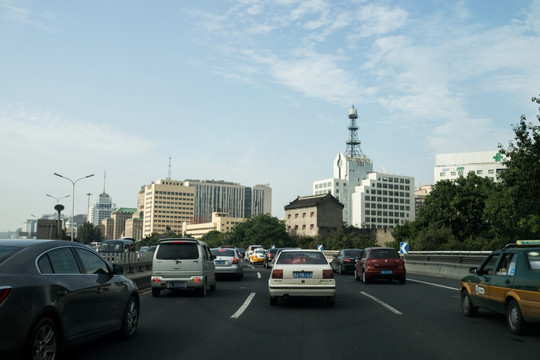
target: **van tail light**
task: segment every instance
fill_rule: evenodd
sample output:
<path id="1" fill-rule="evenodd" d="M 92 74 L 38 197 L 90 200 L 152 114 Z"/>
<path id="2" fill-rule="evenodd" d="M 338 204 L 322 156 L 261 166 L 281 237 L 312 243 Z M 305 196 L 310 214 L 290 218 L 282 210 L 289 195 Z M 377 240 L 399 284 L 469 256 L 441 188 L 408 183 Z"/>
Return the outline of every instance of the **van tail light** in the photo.
<path id="1" fill-rule="evenodd" d="M 5 288 L 0 288 L 0 304 L 5 300 L 10 292 L 11 292 L 12 288 L 10 287 L 3 287 Z"/>
<path id="2" fill-rule="evenodd" d="M 238 258 L 234 257 L 233 260 L 233 264 L 238 264 Z"/>
<path id="3" fill-rule="evenodd" d="M 272 276 L 270 276 L 274 279 L 283 279 L 283 270 L 277 270 L 277 269 L 272 271 Z"/>
<path id="4" fill-rule="evenodd" d="M 329 269 L 331 270 L 323 270 L 323 279 L 333 279 L 334 277 L 333 270 Z"/>
<path id="5" fill-rule="evenodd" d="M 344 258 L 344 262 L 348 262 L 347 263 L 351 261 L 349 258 Z"/>

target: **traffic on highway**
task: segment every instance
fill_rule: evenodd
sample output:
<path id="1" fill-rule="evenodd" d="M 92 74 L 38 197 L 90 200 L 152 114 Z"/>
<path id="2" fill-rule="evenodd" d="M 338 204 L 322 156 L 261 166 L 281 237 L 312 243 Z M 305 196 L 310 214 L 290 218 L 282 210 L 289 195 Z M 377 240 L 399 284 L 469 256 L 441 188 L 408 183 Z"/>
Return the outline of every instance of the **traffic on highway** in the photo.
<path id="1" fill-rule="evenodd" d="M 259 358 L 294 359 L 390 358 L 409 359 L 427 358 L 446 359 L 480 358 L 499 359 L 512 358 L 516 356 L 534 358 L 540 345 L 540 330 L 536 327 L 526 336 L 517 336 L 508 331 L 504 315 L 480 310 L 475 319 L 463 316 L 460 309 L 459 280 L 434 277 L 408 273 L 406 285 L 384 280 L 375 280 L 368 284 L 355 280 L 353 274 L 335 274 L 336 294 L 334 306 L 328 307 L 324 298 L 290 298 L 276 306 L 269 305 L 268 280 L 272 272 L 260 264 L 254 265 L 244 264 L 244 277 L 240 280 L 228 277 L 219 279 L 216 290 L 202 297 L 194 291 L 163 292 L 160 297 L 153 297 L 149 290 L 141 290 L 139 328 L 133 339 L 121 342 L 114 336 L 105 337 L 69 351 L 64 358 L 81 360 L 126 358 L 133 359 L 234 359 Z"/>

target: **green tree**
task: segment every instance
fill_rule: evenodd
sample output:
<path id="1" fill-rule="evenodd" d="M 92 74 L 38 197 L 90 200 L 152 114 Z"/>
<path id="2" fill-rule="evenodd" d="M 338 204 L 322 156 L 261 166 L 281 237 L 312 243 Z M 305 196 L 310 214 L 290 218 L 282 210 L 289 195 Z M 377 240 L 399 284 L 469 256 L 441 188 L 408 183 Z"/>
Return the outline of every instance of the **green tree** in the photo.
<path id="1" fill-rule="evenodd" d="M 201 240 L 207 243 L 212 248 L 226 245 L 230 245 L 227 242 L 228 238 L 228 234 L 220 232 L 221 231 L 213 230 L 215 231 L 211 231 L 206 234 L 202 236 Z"/>
<path id="2" fill-rule="evenodd" d="M 518 236 L 522 238 L 534 238 L 540 236 L 540 179 L 540 126 L 527 121 L 526 117 L 522 114 L 519 124 L 512 125 L 515 133 L 514 141 L 510 141 L 507 150 L 499 143 L 500 152 L 506 157 L 501 162 L 508 168 L 499 175 L 503 183 L 508 189 L 508 208 L 514 211 L 516 219 L 515 226 Z M 532 102 L 540 105 L 540 98 L 532 97 Z M 540 115 L 537 115 L 537 120 L 540 121 Z"/>
<path id="3" fill-rule="evenodd" d="M 233 246 L 246 248 L 248 245 L 255 244 L 261 245 L 265 248 L 269 248 L 273 246 L 279 247 L 296 246 L 286 231 L 285 224 L 277 218 L 267 214 L 263 214 L 255 217 L 249 218 L 235 226 L 232 231 L 227 241 Z"/>
<path id="4" fill-rule="evenodd" d="M 92 242 L 96 242 L 103 241 L 104 238 L 98 226 L 94 226 L 91 222 L 85 222 L 84 224 L 78 227 L 77 232 L 77 240 L 84 244 L 89 244 Z"/>

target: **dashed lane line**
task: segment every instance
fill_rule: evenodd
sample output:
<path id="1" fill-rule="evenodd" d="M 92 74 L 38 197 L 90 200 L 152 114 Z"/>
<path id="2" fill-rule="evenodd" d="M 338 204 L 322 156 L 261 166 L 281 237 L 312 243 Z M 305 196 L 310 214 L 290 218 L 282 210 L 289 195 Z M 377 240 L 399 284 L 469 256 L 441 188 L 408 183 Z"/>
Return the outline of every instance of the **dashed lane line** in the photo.
<path id="1" fill-rule="evenodd" d="M 378 303 L 392 312 L 398 315 L 402 315 L 402 313 L 396 309 L 387 304 L 375 297 L 364 292 L 362 292 L 360 293 Z"/>
<path id="2" fill-rule="evenodd" d="M 244 303 L 231 317 L 231 318 L 236 319 L 234 318 L 239 318 L 242 314 L 247 308 L 250 304 L 256 293 L 251 293 L 248 297 Z"/>

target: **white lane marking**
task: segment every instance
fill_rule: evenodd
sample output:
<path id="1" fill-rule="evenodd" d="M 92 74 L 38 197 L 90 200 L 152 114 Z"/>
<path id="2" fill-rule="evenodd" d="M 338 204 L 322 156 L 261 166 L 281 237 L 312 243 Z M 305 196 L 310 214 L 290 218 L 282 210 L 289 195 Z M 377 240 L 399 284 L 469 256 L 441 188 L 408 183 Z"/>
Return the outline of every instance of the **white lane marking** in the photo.
<path id="1" fill-rule="evenodd" d="M 451 287 L 438 284 L 428 282 L 407 278 L 407 281 L 411 281 L 416 282 L 433 286 L 444 288 L 452 290 L 458 291 L 459 289 Z"/>
<path id="2" fill-rule="evenodd" d="M 255 293 L 251 293 L 248 297 L 244 303 L 231 317 L 232 318 L 239 318 L 242 314 L 247 308 L 255 295 Z"/>
<path id="3" fill-rule="evenodd" d="M 360 293 L 367 297 L 382 305 L 384 307 L 396 314 L 398 315 L 402 315 L 402 313 L 389 305 L 378 299 L 364 292 L 362 292 Z"/>
<path id="4" fill-rule="evenodd" d="M 261 277 L 261 273 L 259 272 L 257 272 L 257 275 L 260 280 Z"/>

